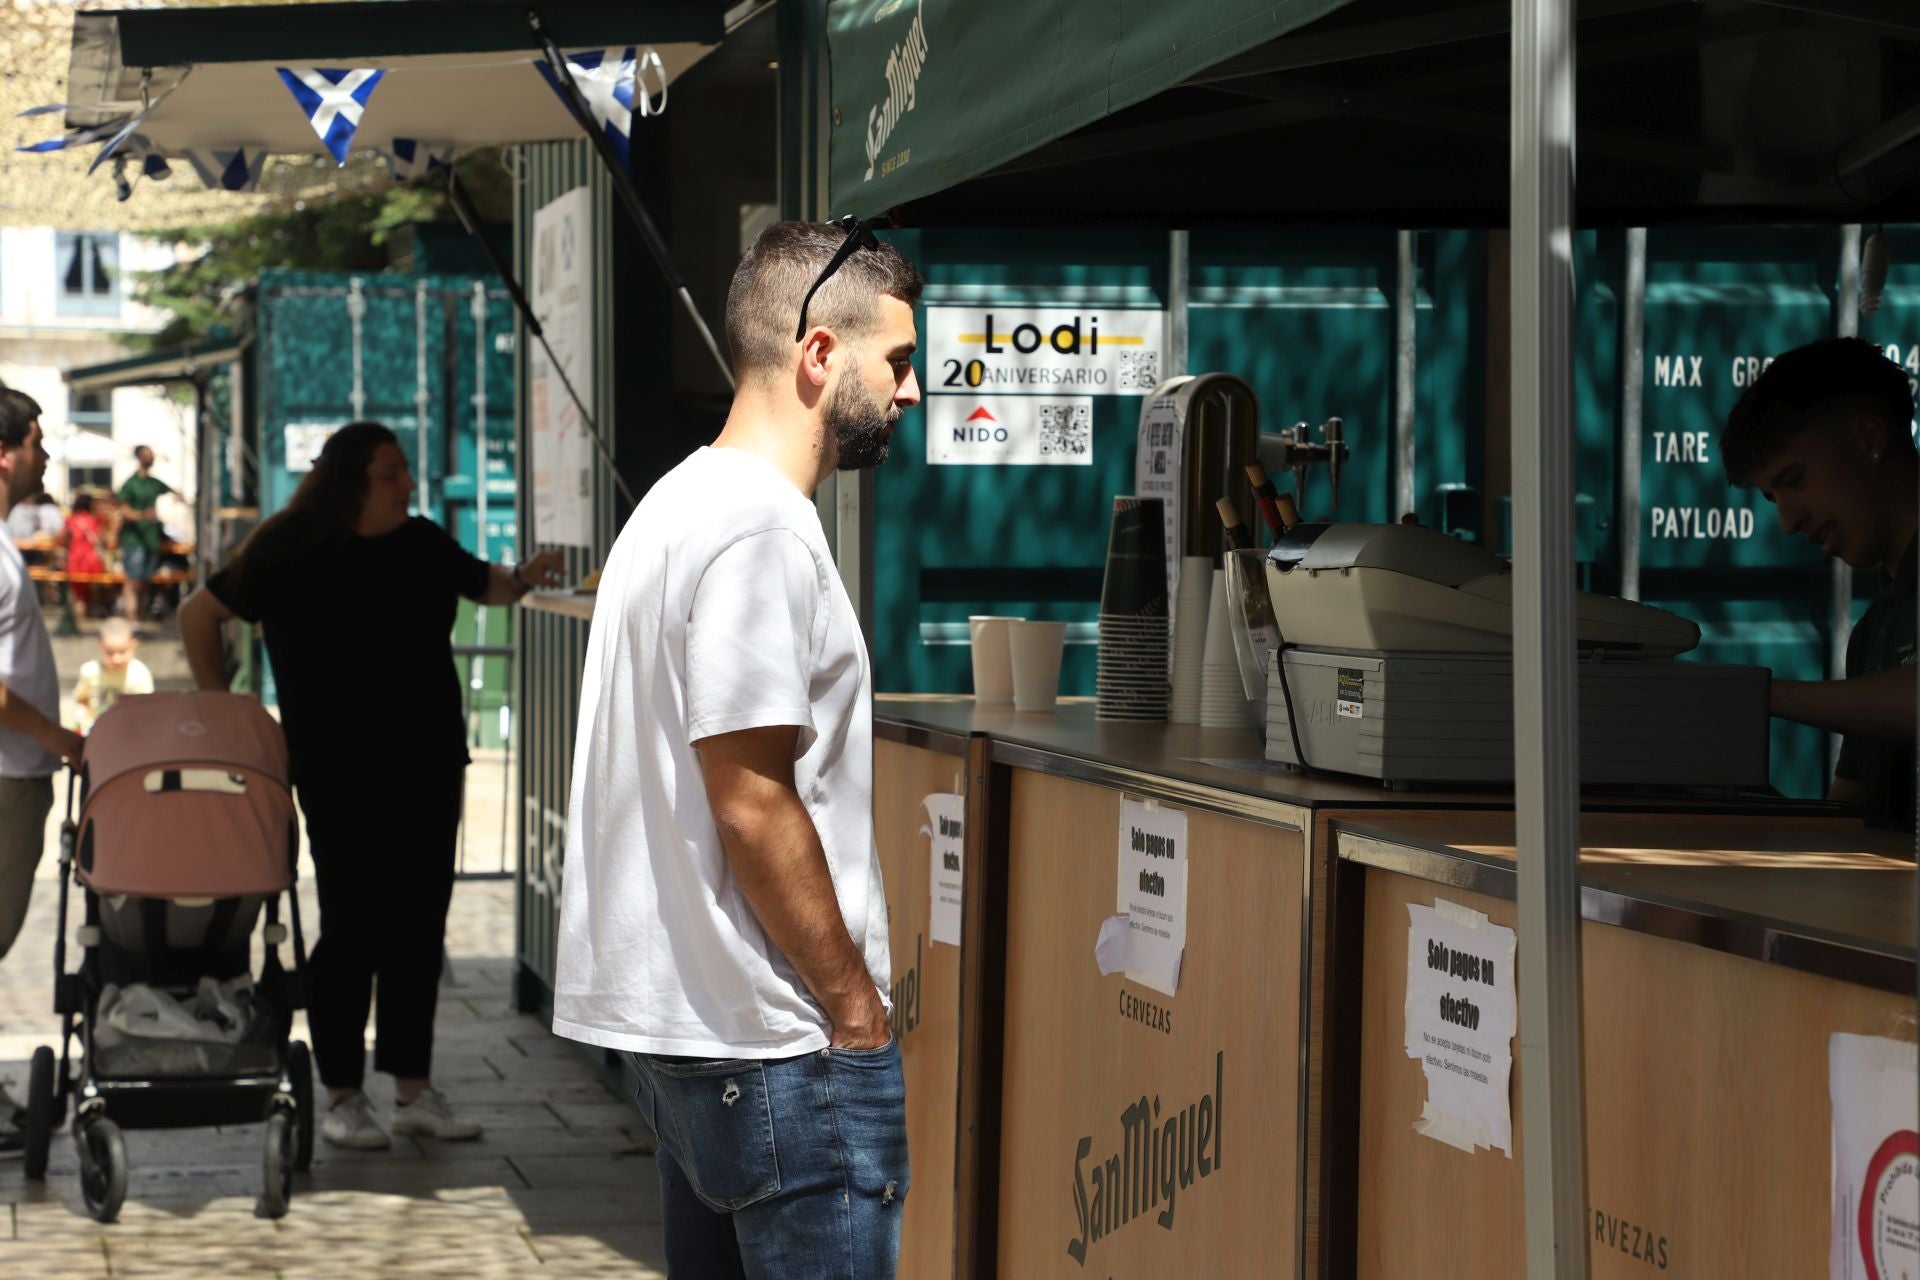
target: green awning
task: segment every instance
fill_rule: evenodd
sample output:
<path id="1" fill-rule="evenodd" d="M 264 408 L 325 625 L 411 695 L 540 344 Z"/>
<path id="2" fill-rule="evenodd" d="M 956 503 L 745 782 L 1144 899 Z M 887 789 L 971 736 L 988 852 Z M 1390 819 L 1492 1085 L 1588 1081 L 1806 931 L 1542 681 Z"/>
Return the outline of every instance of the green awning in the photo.
<path id="1" fill-rule="evenodd" d="M 232 338 L 211 338 L 197 343 L 168 347 L 135 356 L 67 370 L 64 377 L 74 392 L 103 392 L 119 387 L 188 381 L 221 365 L 233 363 L 241 357 L 244 344 Z"/>
<path id="2" fill-rule="evenodd" d="M 1153 96 L 1224 59 L 1284 35 L 1341 7 L 1345 0 L 952 0 L 831 0 L 828 9 L 832 118 L 830 181 L 832 212 L 868 216 L 960 183 L 1092 122 Z"/>

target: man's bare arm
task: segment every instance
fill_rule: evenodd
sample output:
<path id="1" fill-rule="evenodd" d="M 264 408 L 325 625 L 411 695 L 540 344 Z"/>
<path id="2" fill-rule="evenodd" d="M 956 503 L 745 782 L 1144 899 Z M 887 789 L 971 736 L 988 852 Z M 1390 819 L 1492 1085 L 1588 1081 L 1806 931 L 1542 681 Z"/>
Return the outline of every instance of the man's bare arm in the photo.
<path id="1" fill-rule="evenodd" d="M 792 772 L 798 729 L 790 725 L 745 730 L 704 739 L 695 744 L 702 766 L 706 790 L 732 873 L 768 938 L 788 957 L 828 1016 L 834 1046 L 861 1049 L 883 1045 L 890 1034 L 884 1007 L 860 952 L 847 932 L 818 833 L 797 793 Z"/>
<path id="2" fill-rule="evenodd" d="M 1915 667 L 1901 666 L 1888 671 L 1849 679 L 1813 682 L 1774 680 L 1772 684 L 1772 714 L 1831 732 L 1857 735 L 1885 741 L 1913 742 L 1916 725 Z"/>

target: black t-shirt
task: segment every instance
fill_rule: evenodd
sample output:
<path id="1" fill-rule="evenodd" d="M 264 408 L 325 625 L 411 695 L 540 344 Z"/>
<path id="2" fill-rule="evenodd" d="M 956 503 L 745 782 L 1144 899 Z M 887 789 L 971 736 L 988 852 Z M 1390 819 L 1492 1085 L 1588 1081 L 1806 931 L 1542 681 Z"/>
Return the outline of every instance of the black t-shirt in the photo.
<path id="1" fill-rule="evenodd" d="M 1881 593 L 1854 628 L 1849 643 L 1846 664 L 1847 678 L 1873 675 L 1916 663 L 1916 557 L 1920 555 L 1920 539 L 1913 541 Z M 1913 831 L 1915 820 L 1915 761 L 1913 741 L 1887 742 L 1852 734 L 1844 740 L 1835 775 L 1856 782 L 1861 789 L 1863 805 L 1868 821 L 1875 825 Z"/>
<path id="2" fill-rule="evenodd" d="M 296 782 L 317 783 L 374 768 L 458 767 L 467 761 L 460 686 L 450 647 L 458 595 L 477 600 L 488 590 L 489 566 L 460 547 L 439 525 L 416 517 L 394 532 L 377 538 L 350 537 L 346 542 L 297 556 L 283 567 L 254 577 L 244 592 L 231 568 L 213 575 L 207 589 L 239 618 L 262 624 L 273 669 Z"/>

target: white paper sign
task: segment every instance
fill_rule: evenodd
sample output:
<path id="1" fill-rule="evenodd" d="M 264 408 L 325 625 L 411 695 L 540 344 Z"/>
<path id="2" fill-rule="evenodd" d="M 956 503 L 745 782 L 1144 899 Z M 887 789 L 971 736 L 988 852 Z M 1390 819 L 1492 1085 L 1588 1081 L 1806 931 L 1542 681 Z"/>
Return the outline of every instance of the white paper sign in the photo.
<path id="1" fill-rule="evenodd" d="M 1438 899 L 1432 908 L 1411 903 L 1405 1017 L 1405 1051 L 1423 1064 L 1428 1087 L 1426 1106 L 1414 1130 L 1468 1152 L 1487 1146 L 1511 1153 L 1510 1083 L 1512 1044 L 1517 1025 L 1514 973 L 1516 938 L 1512 929 L 1490 923 L 1482 913 Z"/>
<path id="2" fill-rule="evenodd" d="M 933 943 L 959 946 L 961 942 L 962 901 L 964 878 L 964 818 L 965 796 L 956 794 L 936 793 L 925 797 L 923 804 L 929 819 L 929 826 L 921 828 L 931 837 L 929 879 L 931 899 L 930 935 Z"/>
<path id="3" fill-rule="evenodd" d="M 1177 600 L 1182 556 L 1180 533 L 1182 528 L 1181 483 L 1183 463 L 1183 400 L 1177 394 L 1152 395 L 1142 406 L 1137 438 L 1135 495 L 1159 498 L 1163 505 L 1170 600 Z M 1189 379 L 1182 378 L 1175 385 L 1184 385 Z"/>
<path id="4" fill-rule="evenodd" d="M 943 396 L 928 398 L 924 405 L 928 465 L 1051 465 L 1090 466 L 1093 460 L 1092 397 Z"/>
<path id="5" fill-rule="evenodd" d="M 1906 1280 L 1920 1275 L 1920 1132 L 1916 1123 L 1917 1050 L 1913 1043 L 1837 1032 L 1829 1039 L 1829 1086 L 1832 1120 L 1832 1225 L 1830 1244 L 1830 1280 Z"/>
<path id="6" fill-rule="evenodd" d="M 531 301 L 554 357 L 583 399 L 592 404 L 592 334 L 593 278 L 590 269 L 590 198 L 588 189 L 580 186 L 535 211 L 532 236 Z M 539 341 L 533 341 L 528 352 L 533 501 L 536 539 L 542 545 L 591 545 L 593 447 L 578 408 Z"/>
<path id="7" fill-rule="evenodd" d="M 1188 822 L 1186 813 L 1123 798 L 1120 806 L 1117 904 L 1128 919 L 1127 978 L 1168 995 L 1176 995 L 1186 935 L 1187 847 Z"/>
<path id="8" fill-rule="evenodd" d="M 1008 395 L 1147 395 L 1162 378 L 1166 320 L 1164 311 L 997 306 L 975 307 L 930 306 L 926 309 L 928 348 L 926 390 L 931 397 L 980 393 Z"/>
<path id="9" fill-rule="evenodd" d="M 340 423 L 295 423 L 286 423 L 283 429 L 285 469 L 297 473 L 311 472 L 327 440 L 339 429 Z"/>

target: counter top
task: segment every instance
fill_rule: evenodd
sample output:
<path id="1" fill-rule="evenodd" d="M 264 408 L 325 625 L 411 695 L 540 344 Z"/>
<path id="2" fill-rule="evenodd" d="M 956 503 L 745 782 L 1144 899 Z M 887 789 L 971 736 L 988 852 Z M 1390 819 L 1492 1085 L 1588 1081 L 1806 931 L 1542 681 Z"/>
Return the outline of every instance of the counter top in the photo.
<path id="1" fill-rule="evenodd" d="M 1584 814 L 1581 819 L 1582 917 L 1904 994 L 1915 991 L 1916 909 L 1912 837 L 1847 821 L 1781 816 L 1759 822 L 1704 814 Z M 1511 901 L 1516 882 L 1514 815 L 1484 811 L 1470 814 L 1383 814 L 1335 824 L 1335 840 L 1340 858 Z"/>
<path id="2" fill-rule="evenodd" d="M 522 597 L 520 601 L 521 607 L 543 612 L 553 613 L 583 621 L 590 622 L 592 618 L 596 599 L 595 595 L 566 591 L 552 591 L 536 590 Z"/>
<path id="3" fill-rule="evenodd" d="M 996 760 L 1124 787 L 1143 778 L 1161 779 L 1238 798 L 1253 805 L 1285 805 L 1308 809 L 1508 809 L 1515 803 L 1511 789 L 1449 789 L 1395 790 L 1375 782 L 1306 775 L 1264 760 L 1264 743 L 1253 729 L 1212 729 L 1165 723 L 1097 722 L 1092 700 L 1066 700 L 1050 713 L 1018 713 L 1010 706 L 977 705 L 970 696 L 879 695 L 874 710 L 877 736 L 955 750 L 969 735 L 989 736 Z M 1703 791 L 1593 790 L 1583 797 L 1583 808 L 1596 811 L 1690 810 L 1839 816 L 1839 807 L 1772 796 Z M 1233 768 L 1205 762 L 1245 761 L 1251 768 Z"/>

